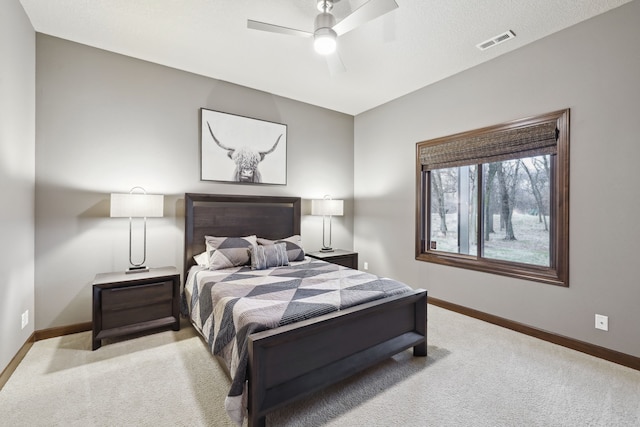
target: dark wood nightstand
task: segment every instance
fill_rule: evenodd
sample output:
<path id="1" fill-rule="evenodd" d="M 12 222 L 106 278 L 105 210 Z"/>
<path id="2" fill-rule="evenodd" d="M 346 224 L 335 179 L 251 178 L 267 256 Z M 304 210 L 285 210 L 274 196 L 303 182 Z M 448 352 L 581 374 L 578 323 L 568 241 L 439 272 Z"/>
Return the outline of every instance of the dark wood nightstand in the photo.
<path id="1" fill-rule="evenodd" d="M 169 326 L 176 331 L 180 329 L 179 304 L 180 275 L 175 267 L 152 268 L 147 272 L 134 273 L 128 274 L 121 272 L 97 274 L 93 283 L 93 322 L 92 351 L 100 348 L 103 339 Z"/>
<path id="2" fill-rule="evenodd" d="M 334 251 L 330 252 L 323 252 L 319 251 L 315 252 L 307 252 L 306 255 L 313 258 L 340 265 L 354 269 L 358 269 L 358 253 L 356 252 L 343 250 L 339 249 L 335 249 Z"/>

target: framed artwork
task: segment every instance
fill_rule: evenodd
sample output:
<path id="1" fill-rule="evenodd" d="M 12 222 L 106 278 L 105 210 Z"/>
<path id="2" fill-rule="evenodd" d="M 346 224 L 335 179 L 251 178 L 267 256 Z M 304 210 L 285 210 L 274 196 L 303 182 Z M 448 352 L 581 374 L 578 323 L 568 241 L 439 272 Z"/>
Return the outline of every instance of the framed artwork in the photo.
<path id="1" fill-rule="evenodd" d="M 215 111 L 201 108 L 201 180 L 237 183 L 286 185 L 287 125 Z"/>

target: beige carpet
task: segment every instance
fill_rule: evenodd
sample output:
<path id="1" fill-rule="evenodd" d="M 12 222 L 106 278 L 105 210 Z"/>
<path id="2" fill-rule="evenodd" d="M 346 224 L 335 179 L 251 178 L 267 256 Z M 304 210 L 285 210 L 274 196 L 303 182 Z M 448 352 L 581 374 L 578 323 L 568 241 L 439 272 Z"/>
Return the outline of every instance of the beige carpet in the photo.
<path id="1" fill-rule="evenodd" d="M 598 359 L 429 305 L 429 358 L 415 358 L 407 351 L 361 374 L 273 414 L 267 418 L 267 426 L 634 426 L 640 426 L 640 372 Z M 192 328 L 187 324 L 180 332 L 168 331 L 111 343 L 94 352 L 90 351 L 90 332 L 36 342 L 0 393 L 0 426 L 232 426 L 222 407 L 229 381 Z"/>

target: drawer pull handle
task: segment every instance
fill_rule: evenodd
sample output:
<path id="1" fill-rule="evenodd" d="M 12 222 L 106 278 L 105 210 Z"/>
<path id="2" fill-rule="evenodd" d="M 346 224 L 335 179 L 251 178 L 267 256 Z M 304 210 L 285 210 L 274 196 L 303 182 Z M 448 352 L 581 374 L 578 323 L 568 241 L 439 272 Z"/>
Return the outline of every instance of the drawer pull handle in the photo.
<path id="1" fill-rule="evenodd" d="M 120 287 L 116 288 L 112 288 L 108 290 L 114 292 L 136 289 L 151 287 L 154 287 L 161 286 L 167 283 L 168 282 L 161 282 L 157 283 L 153 283 L 141 285 Z"/>

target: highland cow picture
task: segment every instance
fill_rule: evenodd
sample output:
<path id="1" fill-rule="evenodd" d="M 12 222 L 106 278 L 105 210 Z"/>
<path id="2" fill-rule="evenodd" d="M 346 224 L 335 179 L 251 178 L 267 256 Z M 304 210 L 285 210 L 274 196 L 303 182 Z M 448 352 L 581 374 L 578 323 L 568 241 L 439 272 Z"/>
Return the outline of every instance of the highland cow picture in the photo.
<path id="1" fill-rule="evenodd" d="M 253 184 L 265 184 L 286 185 L 287 125 L 215 111 L 201 108 L 201 180 Z"/>

